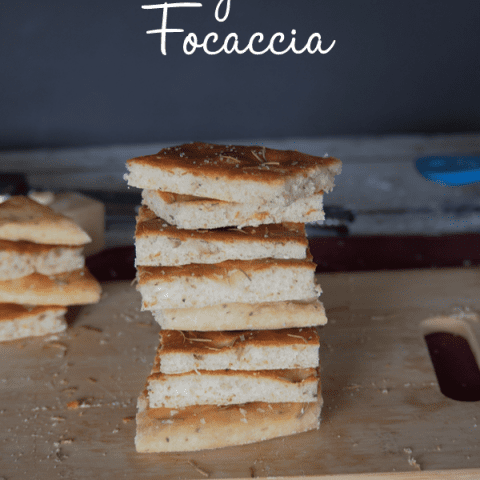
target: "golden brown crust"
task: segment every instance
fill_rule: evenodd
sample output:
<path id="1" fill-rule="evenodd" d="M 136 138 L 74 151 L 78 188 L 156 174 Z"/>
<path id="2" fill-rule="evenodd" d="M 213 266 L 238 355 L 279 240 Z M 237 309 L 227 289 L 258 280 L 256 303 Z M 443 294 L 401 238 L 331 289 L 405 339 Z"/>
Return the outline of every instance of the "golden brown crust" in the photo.
<path id="1" fill-rule="evenodd" d="M 287 269 L 296 268 L 303 268 L 314 271 L 316 266 L 311 260 L 311 254 L 308 253 L 309 258 L 300 260 L 284 259 L 271 259 L 271 258 L 256 260 L 229 260 L 215 264 L 192 264 L 181 266 L 161 267 L 138 266 L 137 271 L 138 285 L 143 285 L 158 281 L 166 282 L 173 281 L 180 277 L 200 277 L 220 281 L 226 281 L 233 272 L 241 272 L 248 277 L 250 273 L 252 273 L 273 268 Z"/>
<path id="2" fill-rule="evenodd" d="M 293 415 L 301 415 L 302 406 L 304 410 L 311 403 L 277 403 L 253 402 L 248 404 L 219 406 L 211 405 L 197 405 L 185 407 L 180 409 L 162 408 L 151 408 L 147 407 L 147 415 L 150 420 L 161 419 L 172 419 L 171 410 L 178 411 L 174 416 L 175 420 L 183 423 L 194 419 L 191 417 L 198 416 L 199 419 L 211 416 L 208 414 L 213 413 L 216 421 L 215 422 L 217 426 L 227 425 L 231 423 L 231 419 L 229 415 L 217 415 L 222 411 L 226 413 L 237 411 L 241 408 L 247 411 L 245 415 L 253 420 L 252 415 L 259 418 L 264 417 L 268 410 L 271 410 L 270 406 L 278 411 L 284 412 L 288 411 Z M 143 401 L 149 402 L 146 397 Z"/>
<path id="3" fill-rule="evenodd" d="M 0 204 L 0 239 L 14 241 L 28 241 L 36 243 L 55 245 L 83 245 L 92 241 L 86 232 L 70 219 L 60 214 L 55 212 L 50 208 L 40 204 L 24 196 L 14 196 Z"/>
<path id="4" fill-rule="evenodd" d="M 83 246 L 71 245 L 40 244 L 27 241 L 17 241 L 1 240 L 0 238 L 0 251 L 5 251 L 18 253 L 25 254 L 39 254 L 46 253 L 52 250 L 62 248 L 60 249 L 79 250 L 83 249 Z"/>
<path id="5" fill-rule="evenodd" d="M 36 273 L 16 279 L 4 281 L 0 281 L 0 302 L 36 305 L 76 305 L 94 303 L 100 301 L 101 290 L 101 286 L 86 268 L 82 269 L 55 275 L 47 276 Z"/>
<path id="6" fill-rule="evenodd" d="M 219 204 L 228 205 L 234 203 L 221 200 L 202 197 L 198 197 L 190 195 L 186 195 L 168 192 L 166 192 L 159 190 L 155 190 L 154 194 L 159 197 L 167 204 L 181 203 L 185 203 L 203 205 L 208 205 L 210 206 Z M 321 190 L 315 193 L 316 195 L 320 194 L 324 195 Z"/>
<path id="7" fill-rule="evenodd" d="M 198 372 L 188 372 L 171 374 L 167 374 L 160 372 L 160 357 L 156 356 L 151 374 L 147 378 L 147 383 L 155 382 L 167 381 L 171 378 L 176 377 L 189 376 L 198 374 L 210 377 L 220 376 L 235 377 L 273 379 L 279 382 L 288 384 L 293 383 L 297 383 L 302 384 L 314 382 L 318 381 L 318 373 L 316 368 L 283 369 L 261 370 L 254 370 L 250 371 L 244 370 L 198 370 Z"/>
<path id="8" fill-rule="evenodd" d="M 195 142 L 161 150 L 158 154 L 134 158 L 127 161 L 127 168 L 136 164 L 169 171 L 181 170 L 196 176 L 237 180 L 248 176 L 249 180 L 282 184 L 286 178 L 300 175 L 306 177 L 319 168 L 340 167 L 341 162 L 333 157 L 318 157 L 294 151 L 282 150 L 276 150 L 258 146 L 227 146 Z"/>
<path id="9" fill-rule="evenodd" d="M 17 320 L 34 316 L 39 315 L 46 312 L 51 312 L 66 313 L 67 309 L 63 306 L 50 305 L 48 306 L 28 306 L 16 304 L 8 303 L 0 303 L 0 321 L 6 321 Z"/>
<path id="10" fill-rule="evenodd" d="M 277 224 L 261 225 L 257 227 L 231 228 L 227 228 L 192 230 L 180 229 L 173 225 L 168 224 L 165 220 L 159 218 L 146 206 L 142 206 L 137 217 L 137 223 L 135 235 L 137 238 L 152 235 L 157 235 L 172 236 L 176 239 L 183 241 L 192 238 L 198 238 L 207 242 L 216 240 L 221 241 L 227 244 L 232 244 L 240 239 L 243 242 L 251 241 L 280 244 L 284 245 L 290 242 L 299 243 L 307 248 L 308 244 L 306 237 L 304 224 L 287 222 L 282 224 Z"/>
<path id="11" fill-rule="evenodd" d="M 198 197 L 190 195 L 186 195 L 168 192 L 164 192 L 160 190 L 156 190 L 155 195 L 159 196 L 166 204 L 181 203 L 202 204 L 208 203 L 229 205 L 228 204 L 232 202 L 202 197 Z"/>
<path id="12" fill-rule="evenodd" d="M 310 327 L 308 328 L 295 328 L 275 330 L 253 330 L 197 332 L 193 331 L 164 330 L 160 332 L 160 343 L 157 356 L 165 354 L 176 353 L 186 353 L 195 355 L 216 354 L 222 353 L 236 346 L 278 347 L 296 345 L 319 345 L 319 337 L 315 328 Z"/>

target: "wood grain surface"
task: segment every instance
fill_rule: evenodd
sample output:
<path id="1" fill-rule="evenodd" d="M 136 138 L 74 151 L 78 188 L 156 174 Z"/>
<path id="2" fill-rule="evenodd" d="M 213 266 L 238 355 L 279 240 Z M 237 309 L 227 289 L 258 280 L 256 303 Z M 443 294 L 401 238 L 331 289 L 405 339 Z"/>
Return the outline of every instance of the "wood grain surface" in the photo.
<path id="1" fill-rule="evenodd" d="M 319 275 L 330 324 L 320 329 L 324 405 L 321 430 L 246 446 L 193 453 L 165 454 L 137 454 L 134 447 L 136 400 L 149 372 L 158 340 L 159 329 L 148 312 L 140 312 L 140 296 L 128 282 L 104 283 L 104 296 L 99 304 L 70 311 L 70 327 L 66 333 L 54 336 L 3 343 L 0 347 L 0 478 L 15 479 L 97 478 L 102 479 L 155 479 L 282 477 L 299 478 L 305 476 L 326 479 L 372 479 L 381 478 L 406 479 L 446 478 L 465 479 L 480 478 L 480 402 L 460 402 L 444 397 L 440 392 L 423 336 L 421 322 L 432 317 L 453 318 L 477 324 L 475 310 L 479 308 L 480 268 Z"/>

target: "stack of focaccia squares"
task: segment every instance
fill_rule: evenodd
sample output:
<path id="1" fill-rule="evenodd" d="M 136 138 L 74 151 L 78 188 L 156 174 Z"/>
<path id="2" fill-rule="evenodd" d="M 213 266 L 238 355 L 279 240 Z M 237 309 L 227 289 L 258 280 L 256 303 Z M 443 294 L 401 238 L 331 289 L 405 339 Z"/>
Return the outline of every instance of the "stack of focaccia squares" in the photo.
<path id="1" fill-rule="evenodd" d="M 128 160 L 126 179 L 129 185 L 142 188 L 143 203 L 137 216 L 136 246 L 137 288 L 142 296 L 142 309 L 151 311 L 161 327 L 160 341 L 153 367 L 138 401 L 136 448 L 141 452 L 191 451 L 250 443 L 318 428 L 321 408 L 319 356 L 319 338 L 315 327 L 326 323 L 325 311 L 318 299 L 321 289 L 315 282 L 315 267 L 308 249 L 304 223 L 323 220 L 323 193 L 332 190 L 334 176 L 341 171 L 341 162 L 333 158 L 315 157 L 294 151 L 279 151 L 257 146 L 224 146 L 201 143 L 194 143 L 165 149 L 154 155 Z"/>
<path id="2" fill-rule="evenodd" d="M 57 333 L 66 329 L 65 314 L 69 305 L 78 305 L 98 302 L 101 294 L 101 287 L 85 266 L 83 246 L 91 241 L 89 235 L 70 219 L 33 200 L 23 196 L 14 196 L 0 204 L 0 341 L 14 340 L 19 338 Z"/>

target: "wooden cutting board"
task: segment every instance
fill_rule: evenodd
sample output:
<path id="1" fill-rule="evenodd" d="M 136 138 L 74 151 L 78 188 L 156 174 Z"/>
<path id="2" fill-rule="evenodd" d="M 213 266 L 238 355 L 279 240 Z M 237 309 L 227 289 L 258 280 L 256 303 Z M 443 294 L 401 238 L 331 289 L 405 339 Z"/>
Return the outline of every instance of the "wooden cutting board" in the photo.
<path id="1" fill-rule="evenodd" d="M 341 479 L 392 477 L 396 479 L 425 478 L 480 478 L 480 402 L 460 402 L 444 397 L 440 392 L 423 336 L 421 322 L 429 318 L 466 312 L 473 326 L 476 321 L 473 312 L 480 307 L 480 269 L 441 270 L 321 275 L 322 296 L 330 323 L 321 329 L 321 352 L 324 405 L 321 430 L 246 446 L 193 453 L 165 454 L 137 454 L 134 448 L 136 397 L 144 385 L 158 342 L 158 327 L 148 312 L 139 312 L 140 297 L 128 282 L 105 284 L 103 298 L 98 305 L 79 308 L 71 312 L 69 331 L 56 337 L 22 340 L 0 344 L 0 478 L 13 479 L 96 478 L 107 479 L 296 477 L 305 476 Z"/>

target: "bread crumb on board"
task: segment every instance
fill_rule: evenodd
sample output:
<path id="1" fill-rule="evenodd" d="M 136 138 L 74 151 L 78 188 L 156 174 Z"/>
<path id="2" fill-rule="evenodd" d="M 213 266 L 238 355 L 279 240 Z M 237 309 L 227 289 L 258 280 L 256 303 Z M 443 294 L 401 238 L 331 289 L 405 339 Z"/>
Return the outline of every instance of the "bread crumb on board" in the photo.
<path id="1" fill-rule="evenodd" d="M 67 409 L 71 410 L 75 410 L 79 408 L 87 408 L 92 406 L 90 399 L 83 398 L 85 399 L 75 400 L 68 403 L 67 404 Z"/>
<path id="2" fill-rule="evenodd" d="M 201 474 L 206 477 L 209 477 L 210 475 L 208 472 L 200 468 L 196 463 L 191 460 L 188 460 L 188 464 L 189 464 L 196 469 L 195 470 Z"/>
<path id="3" fill-rule="evenodd" d="M 413 457 L 412 453 L 413 453 L 412 449 L 408 447 L 407 447 L 402 450 L 408 455 L 408 461 L 409 465 L 413 467 L 417 470 L 422 470 L 421 466 L 417 462 L 417 460 Z"/>
<path id="4" fill-rule="evenodd" d="M 67 404 L 67 408 L 70 409 L 78 409 L 80 404 L 78 400 L 74 400 L 76 401 L 72 401 L 68 403 Z"/>

